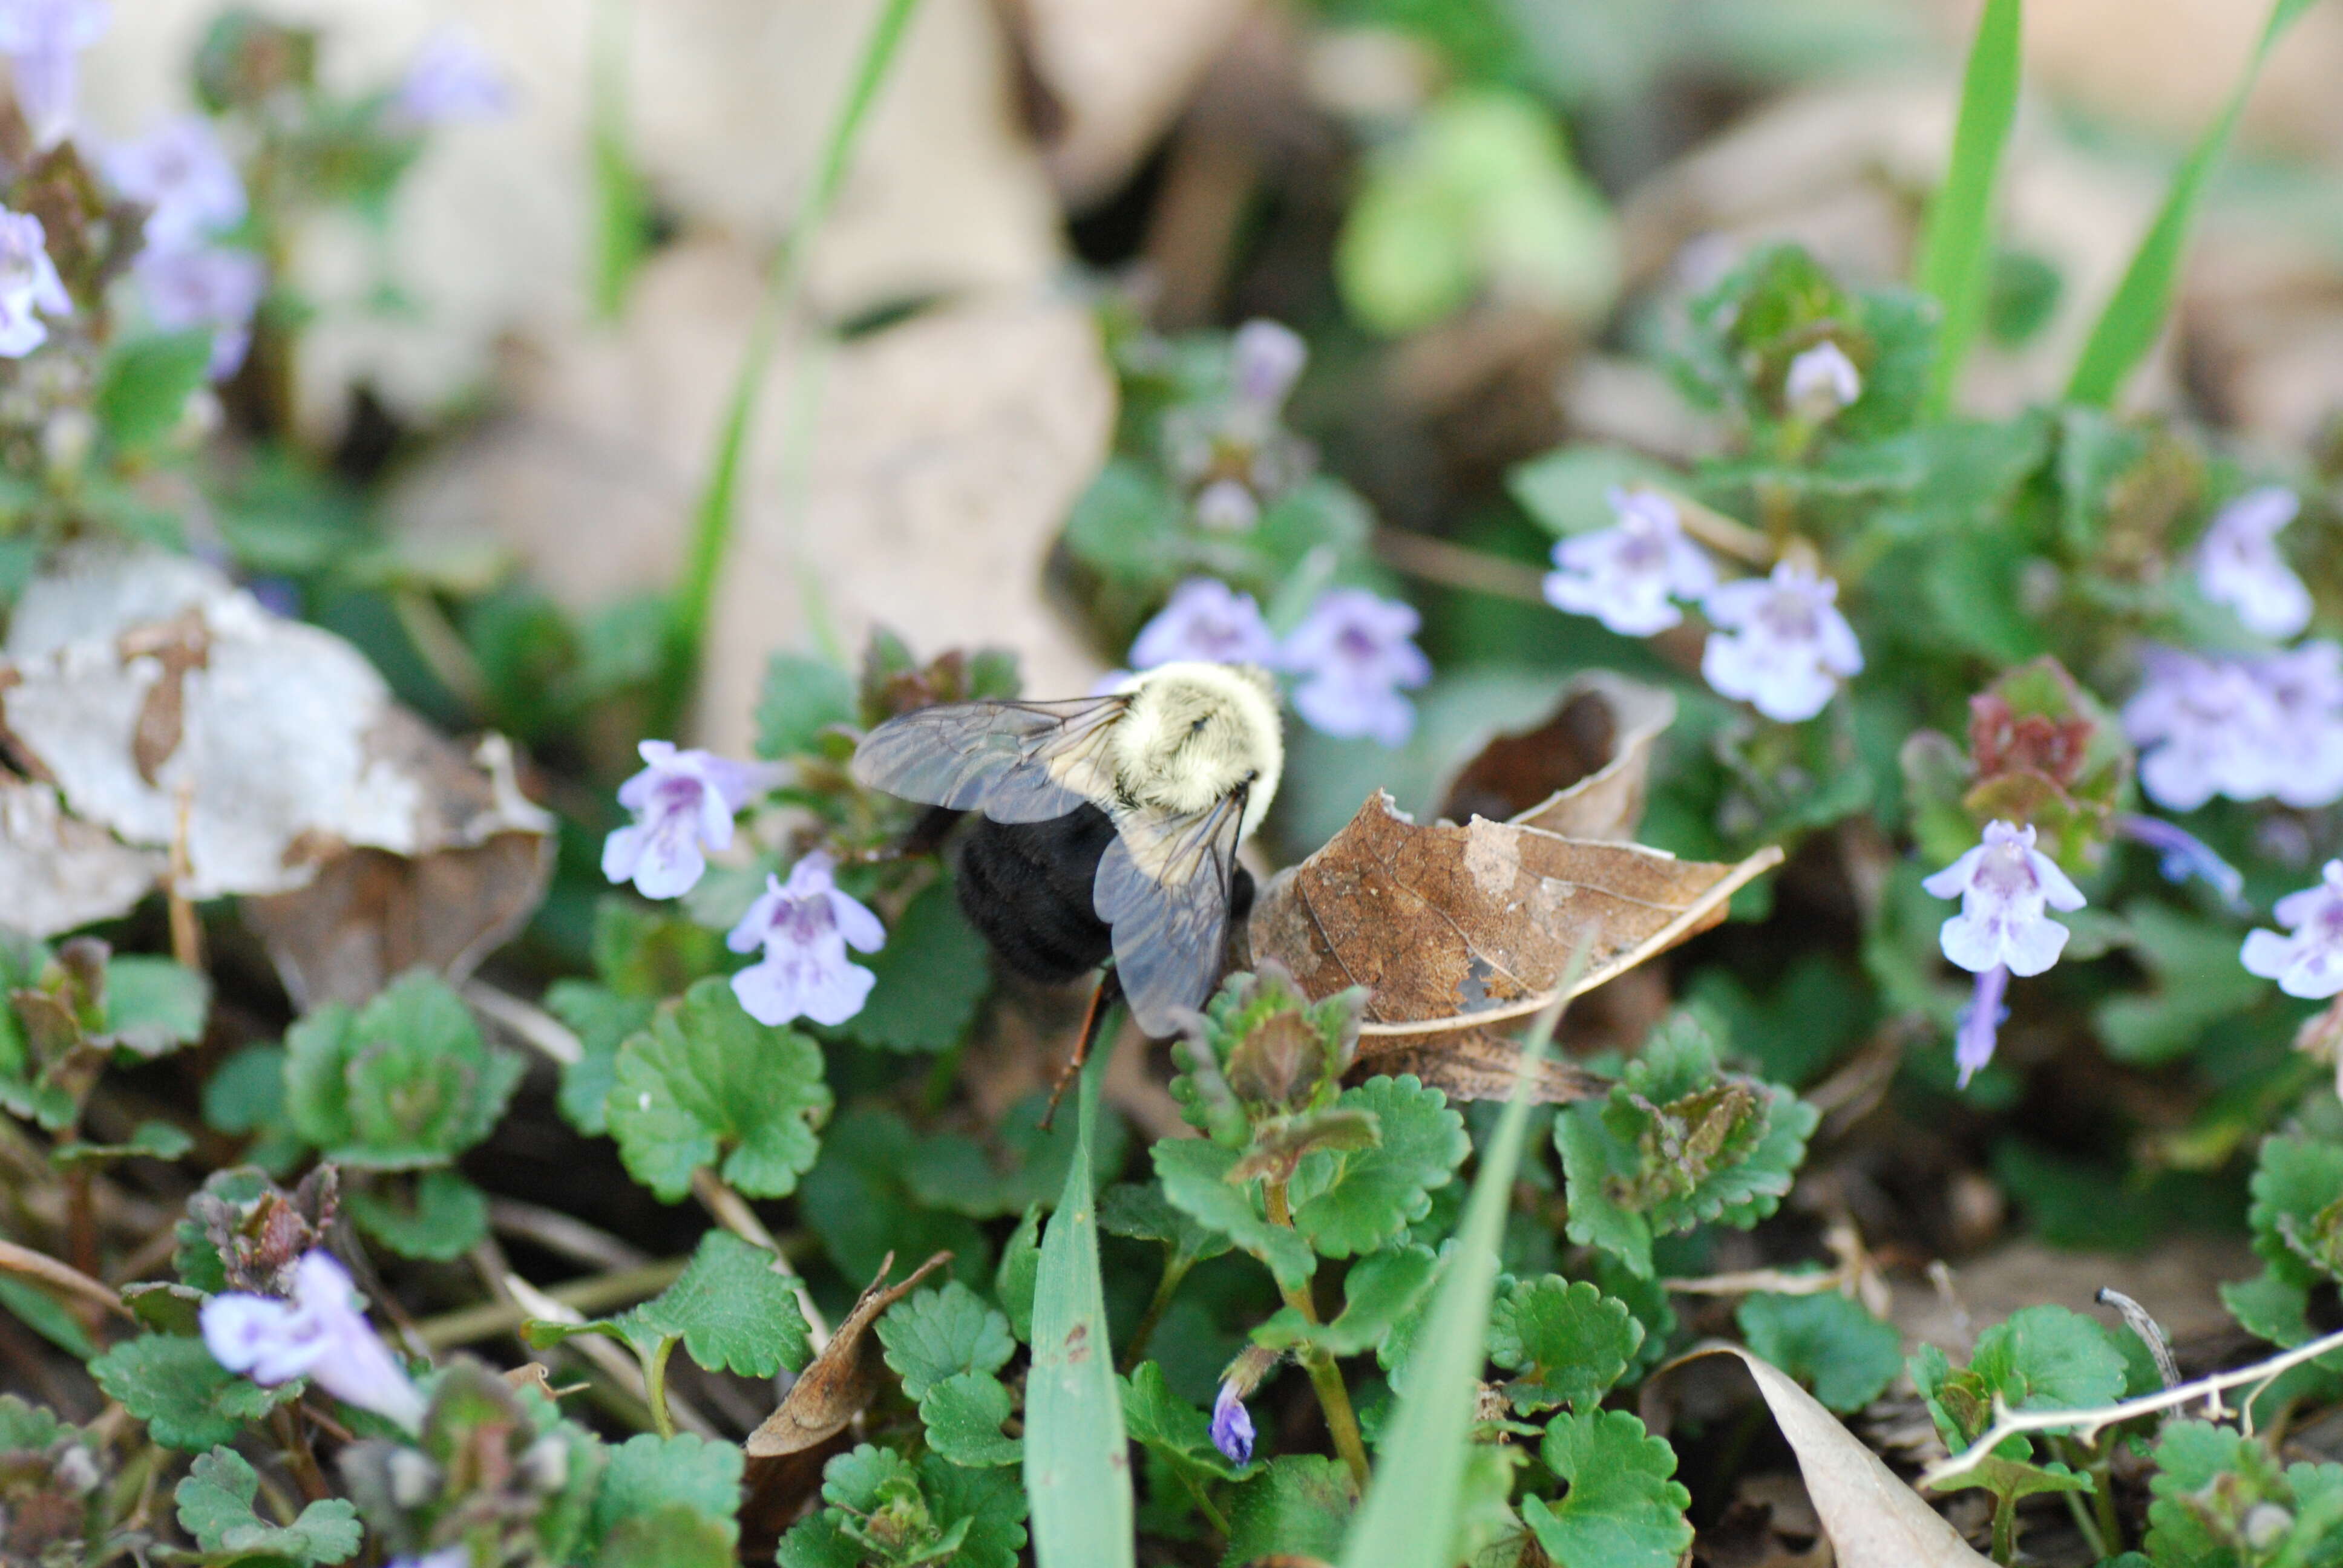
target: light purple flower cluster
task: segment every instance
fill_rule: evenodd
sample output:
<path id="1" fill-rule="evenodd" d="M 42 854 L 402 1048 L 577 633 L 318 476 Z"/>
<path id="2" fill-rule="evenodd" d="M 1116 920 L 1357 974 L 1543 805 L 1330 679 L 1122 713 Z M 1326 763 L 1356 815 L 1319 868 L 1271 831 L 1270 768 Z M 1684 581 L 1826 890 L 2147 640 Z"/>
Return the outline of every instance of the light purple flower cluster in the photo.
<path id="1" fill-rule="evenodd" d="M 111 6 L 103 0 L 0 0 L 0 52 L 10 59 L 16 103 L 40 146 L 54 146 L 70 131 L 76 114 L 78 55 L 101 37 L 111 19 Z"/>
<path id="2" fill-rule="evenodd" d="M 694 888 L 707 869 L 706 853 L 730 846 L 736 813 L 758 793 L 778 780 L 779 771 L 769 765 L 739 763 L 699 749 L 683 750 L 664 740 L 645 740 L 638 749 L 647 766 L 621 785 L 617 798 L 636 817 L 631 825 L 614 830 L 606 840 L 601 867 L 607 879 L 615 883 L 631 881 L 644 896 L 654 899 L 676 898 Z"/>
<path id="3" fill-rule="evenodd" d="M 419 1428 L 426 1406 L 421 1395 L 358 1309 L 352 1277 L 330 1254 L 321 1250 L 308 1252 L 296 1263 L 292 1301 L 243 1292 L 222 1293 L 203 1303 L 199 1322 L 206 1348 L 221 1365 L 266 1387 L 306 1375 L 344 1402 L 377 1412 L 413 1431 Z"/>
<path id="4" fill-rule="evenodd" d="M 2208 883 L 2233 910 L 2243 910 L 2243 875 L 2202 840 L 2176 825 L 2153 817 L 2129 813 L 2117 815 L 2112 823 L 2118 835 L 2155 850 L 2159 856 L 2159 869 L 2169 882 L 2183 883 L 2194 878 Z"/>
<path id="5" fill-rule="evenodd" d="M 1727 697 L 1748 701 L 1768 718 L 1785 722 L 1802 721 L 1819 713 L 1834 696 L 1841 680 L 1861 672 L 1865 661 L 1853 630 L 1835 604 L 1838 584 L 1794 561 L 1781 561 L 1767 578 L 1741 579 L 1717 588 L 1704 599 L 1703 610 L 1715 628 L 1703 649 L 1702 674 L 1715 690 Z"/>
<path id="6" fill-rule="evenodd" d="M 121 195 L 148 206 L 144 246 L 133 265 L 150 319 L 156 327 L 172 332 L 210 329 L 214 336 L 209 374 L 216 381 L 235 374 L 248 351 L 253 317 L 267 286 L 261 256 L 249 250 L 218 244 L 216 236 L 242 222 L 246 210 L 246 195 L 235 166 L 209 120 L 189 115 L 167 120 L 136 141 L 124 144 L 106 155 L 105 171 Z"/>
<path id="7" fill-rule="evenodd" d="M 1552 558 L 1557 569 L 1544 578 L 1544 598 L 1564 612 L 1595 617 L 1609 629 L 1626 636 L 1647 636 L 1680 624 L 1684 616 L 1673 600 L 1696 603 L 1717 587 L 1716 571 L 1704 552 L 1683 535 L 1676 506 L 1656 491 L 1612 488 L 1607 498 L 1619 521 L 1614 528 L 1574 536 L 1554 545 Z"/>
<path id="8" fill-rule="evenodd" d="M 391 99 L 390 113 L 394 120 L 410 127 L 498 117 L 510 111 L 513 100 L 512 87 L 491 58 L 462 30 L 449 25 L 431 34 L 417 52 Z"/>
<path id="9" fill-rule="evenodd" d="M 2047 916 L 2046 910 L 2073 910 L 2085 907 L 2085 897 L 2052 859 L 2036 849 L 2036 829 L 1996 819 L 1985 828 L 1980 843 L 1923 883 L 1932 897 L 1961 900 L 1961 912 L 1943 922 L 1939 945 L 1947 960 L 1978 976 L 1975 997 L 1957 1033 L 1956 1056 L 1962 1086 L 1991 1059 L 2003 1010 L 2002 1000 L 2009 976 L 2031 977 L 2053 967 L 2072 933 Z"/>
<path id="10" fill-rule="evenodd" d="M 1274 668 L 1279 662 L 1278 644 L 1252 595 L 1238 593 L 1215 578 L 1195 578 L 1182 583 L 1161 611 L 1145 625 L 1132 644 L 1128 656 L 1134 669 L 1144 669 L 1182 660 L 1254 664 Z"/>
<path id="11" fill-rule="evenodd" d="M 1162 433 L 1167 466 L 1193 492 L 1193 515 L 1200 527 L 1217 531 L 1244 531 L 1258 523 L 1262 507 L 1305 476 L 1312 460 L 1308 447 L 1282 428 L 1284 405 L 1307 362 L 1307 345 L 1297 333 L 1277 322 L 1254 318 L 1234 333 L 1230 350 L 1228 396 L 1217 404 L 1180 408 L 1165 418 Z"/>
<path id="12" fill-rule="evenodd" d="M 2289 929 L 2286 934 L 2268 930 L 2255 930 L 2245 939 L 2240 956 L 2243 966 L 2254 975 L 2275 980 L 2286 994 L 2304 999 L 2325 999 L 2343 991 L 2343 860 L 2329 860 L 2323 869 L 2320 884 L 2280 898 L 2272 910 L 2276 923 Z"/>
<path id="13" fill-rule="evenodd" d="M 825 1026 L 841 1024 L 860 1011 L 875 981 L 873 972 L 849 960 L 847 947 L 875 953 L 884 946 L 885 929 L 874 912 L 834 886 L 834 859 L 817 851 L 798 860 L 786 885 L 769 875 L 767 890 L 757 899 L 727 938 L 733 952 L 763 951 L 759 961 L 732 977 L 731 985 L 745 1011 L 763 1024 L 778 1027 L 803 1015 Z"/>
<path id="14" fill-rule="evenodd" d="M 2247 628 L 2261 636 L 2282 639 L 2300 634 L 2310 623 L 2313 607 L 2308 590 L 2278 553 L 2276 538 L 2299 513 L 2300 501 L 2294 492 L 2280 487 L 2263 487 L 2246 493 L 2223 508 L 2211 521 L 2196 552 L 2196 578 L 2200 590 L 2208 599 L 2229 607 Z"/>
<path id="15" fill-rule="evenodd" d="M 21 358 L 47 340 L 48 327 L 40 317 L 70 317 L 75 307 L 45 248 L 45 234 L 38 216 L 0 209 L 0 357 Z"/>
<path id="16" fill-rule="evenodd" d="M 1390 748 L 1403 744 L 1414 727 L 1414 706 L 1402 692 L 1426 685 L 1432 675 L 1429 660 L 1413 640 L 1422 620 L 1414 608 L 1361 588 L 1335 588 L 1322 593 L 1301 625 L 1281 644 L 1268 627 L 1255 600 L 1208 578 L 1185 581 L 1135 638 L 1130 654 L 1133 668 L 1143 670 L 1178 660 L 1255 663 L 1297 677 L 1292 702 L 1304 719 L 1323 733 L 1344 738 L 1369 737 Z"/>
<path id="17" fill-rule="evenodd" d="M 2149 797 L 2167 809 L 2191 811 L 2217 795 L 2242 801 L 2272 799 L 2305 809 L 2343 799 L 2343 646 L 2318 639 L 2280 653 L 2251 658 L 2204 658 L 2166 648 L 2149 648 L 2144 659 L 2147 679 L 2122 711 L 2125 731 L 2141 749 L 2140 780 Z"/>

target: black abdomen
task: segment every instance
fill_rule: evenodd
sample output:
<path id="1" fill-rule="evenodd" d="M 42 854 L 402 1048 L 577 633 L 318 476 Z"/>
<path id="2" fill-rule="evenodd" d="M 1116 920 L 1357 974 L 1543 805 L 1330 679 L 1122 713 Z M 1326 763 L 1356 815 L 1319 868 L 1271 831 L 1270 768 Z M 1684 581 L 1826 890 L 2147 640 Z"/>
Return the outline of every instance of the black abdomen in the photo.
<path id="1" fill-rule="evenodd" d="M 961 840 L 957 894 L 965 912 L 1010 969 L 1036 980 L 1064 983 L 1103 964 L 1111 950 L 1111 930 L 1095 913 L 1093 889 L 1098 865 L 1117 830 L 1104 811 L 1087 803 L 1067 815 L 1040 822 L 1007 824 L 979 817 Z"/>

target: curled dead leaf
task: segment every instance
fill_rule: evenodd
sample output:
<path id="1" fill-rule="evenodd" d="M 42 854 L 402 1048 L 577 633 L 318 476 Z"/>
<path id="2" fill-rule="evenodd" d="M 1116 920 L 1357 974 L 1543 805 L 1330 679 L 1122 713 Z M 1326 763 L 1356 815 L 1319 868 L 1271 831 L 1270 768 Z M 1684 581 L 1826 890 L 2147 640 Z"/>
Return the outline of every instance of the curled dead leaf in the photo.
<path id="1" fill-rule="evenodd" d="M 1784 858 L 1771 846 L 1735 865 L 1687 861 L 1642 846 L 1578 841 L 1530 827 L 1476 819 L 1466 826 L 1416 824 L 1379 791 L 1341 832 L 1304 862 L 1281 874 L 1263 890 L 1248 923 L 1252 957 L 1283 963 L 1312 999 L 1357 984 L 1370 989 L 1361 1050 L 1368 1035 L 1423 1037 L 1534 1013 L 1553 1000 L 1574 953 L 1584 942 L 1588 962 L 1568 994 L 1582 994 L 1723 920 L 1732 892 Z"/>
<path id="2" fill-rule="evenodd" d="M 1513 1092 L 1523 1053 L 1521 1042 L 1489 1028 L 1476 1027 L 1437 1034 L 1362 1037 L 1353 1071 L 1354 1076 L 1414 1074 L 1424 1085 L 1442 1090 L 1451 1101 L 1507 1101 Z M 1562 1104 L 1602 1097 L 1614 1086 L 1611 1080 L 1548 1055 L 1536 1062 L 1523 1091 L 1532 1103 Z"/>
<path id="3" fill-rule="evenodd" d="M 1839 1568 L 1986 1568 L 1991 1560 L 1969 1546 L 1957 1531 L 1791 1377 L 1738 1345 L 1720 1344 L 1703 1347 L 1670 1365 L 1677 1366 L 1695 1358 L 1722 1353 L 1736 1357 L 1749 1371 L 1796 1458 L 1814 1508 L 1835 1552 Z"/>
<path id="4" fill-rule="evenodd" d="M 1630 841 L 1643 815 L 1654 743 L 1674 721 L 1677 705 L 1672 693 L 1604 671 L 1585 672 L 1570 682 L 1548 719 L 1531 729 L 1494 735 L 1436 792 L 1442 819 L 1461 823 L 1478 816 L 1588 841 Z"/>
<path id="5" fill-rule="evenodd" d="M 746 1439 L 744 1448 L 750 1460 L 779 1459 L 819 1445 L 841 1432 L 868 1405 L 877 1391 L 882 1363 L 878 1342 L 870 1332 L 878 1317 L 953 1256 L 949 1251 L 934 1254 L 906 1280 L 890 1287 L 884 1282 L 894 1256 L 890 1252 L 873 1283 L 863 1293 L 826 1345 L 791 1387 L 779 1407 Z M 753 1465 L 750 1484 L 757 1484 Z"/>
<path id="6" fill-rule="evenodd" d="M 881 1348 L 871 1329 L 880 1316 L 953 1256 L 948 1251 L 935 1253 L 907 1279 L 891 1286 L 885 1282 L 894 1259 L 889 1252 L 876 1278 L 809 1366 L 791 1385 L 778 1409 L 745 1440 L 747 1493 L 740 1517 L 749 1561 L 765 1554 L 819 1488 L 830 1445 L 875 1399 L 884 1372 Z"/>

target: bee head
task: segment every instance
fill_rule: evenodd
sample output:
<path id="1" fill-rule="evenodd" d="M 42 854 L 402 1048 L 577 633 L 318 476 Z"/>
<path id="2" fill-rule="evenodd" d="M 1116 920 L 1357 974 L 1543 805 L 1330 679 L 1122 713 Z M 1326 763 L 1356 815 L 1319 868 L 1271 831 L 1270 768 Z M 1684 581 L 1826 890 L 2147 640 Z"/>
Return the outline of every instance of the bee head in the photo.
<path id="1" fill-rule="evenodd" d="M 1267 671 L 1252 667 L 1182 661 L 1141 673 L 1125 689 L 1132 700 L 1113 738 L 1119 782 L 1135 801 L 1176 813 L 1199 812 L 1242 788 L 1249 791 L 1242 831 L 1250 834 L 1272 800 L 1282 769 L 1282 748 L 1276 688 Z"/>

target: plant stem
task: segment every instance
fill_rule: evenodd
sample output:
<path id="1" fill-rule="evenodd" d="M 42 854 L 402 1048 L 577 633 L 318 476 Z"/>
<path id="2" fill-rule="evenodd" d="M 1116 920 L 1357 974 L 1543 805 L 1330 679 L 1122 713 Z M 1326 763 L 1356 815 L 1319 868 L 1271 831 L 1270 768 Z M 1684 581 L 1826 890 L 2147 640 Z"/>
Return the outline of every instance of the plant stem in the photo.
<path id="1" fill-rule="evenodd" d="M 1357 1422 L 1340 1369 L 1331 1355 L 1320 1347 L 1311 1346 L 1298 1353 L 1314 1388 L 1334 1446 L 1351 1473 L 1355 1489 L 1364 1490 L 1372 1472 Z M 1262 1182 L 1267 1216 L 1273 1224 L 1292 1228 L 1286 1181 L 1270 1177 Z M 1290 1290 L 1279 1285 L 1284 1300 L 1308 1324 L 1318 1325 L 1320 1319 L 1307 1285 Z"/>
<path id="2" fill-rule="evenodd" d="M 795 1293 L 809 1327 L 812 1346 L 818 1353 L 828 1342 L 832 1331 L 778 1241 L 742 1197 L 721 1180 L 712 1168 L 703 1167 L 695 1171 L 691 1182 L 694 1194 L 719 1222 L 737 1235 L 771 1254 Z"/>
<path id="3" fill-rule="evenodd" d="M 663 1438 L 672 1438 L 676 1433 L 675 1422 L 668 1406 L 666 1386 L 667 1364 L 677 1340 L 674 1336 L 662 1337 L 655 1350 L 639 1352 L 644 1376 L 646 1400 L 658 1434 Z"/>
<path id="4" fill-rule="evenodd" d="M 272 1423 L 288 1465 L 307 1501 L 318 1502 L 333 1494 L 310 1449 L 307 1434 L 296 1406 L 278 1406 L 272 1413 Z"/>
<path id="5" fill-rule="evenodd" d="M 680 719 L 695 686 L 716 588 L 733 529 L 739 485 L 750 421 L 784 327 L 801 291 L 807 256 L 840 186 L 858 139 L 919 0 L 886 0 L 827 139 L 814 177 L 770 266 L 766 291 L 753 321 L 694 517 L 689 553 L 674 603 L 666 666 L 650 710 L 653 732 L 669 733 Z"/>
<path id="6" fill-rule="evenodd" d="M 2016 1552 L 2016 1504 L 2013 1497 L 2003 1495 L 1996 1497 L 1992 1526 L 1992 1556 L 2004 1568 L 2012 1568 Z"/>
<path id="7" fill-rule="evenodd" d="M 1145 1347 L 1176 1292 L 1193 1264 L 1193 1260 L 1175 1249 L 1168 1252 L 1158 1287 L 1128 1341 L 1120 1371 L 1127 1377 L 1141 1360 Z"/>
<path id="8" fill-rule="evenodd" d="M 1230 1533 L 1230 1525 L 1223 1513 L 1215 1506 L 1202 1484 L 1196 1477 L 1182 1470 L 1181 1479 L 1208 1520 L 1225 1541 Z"/>

